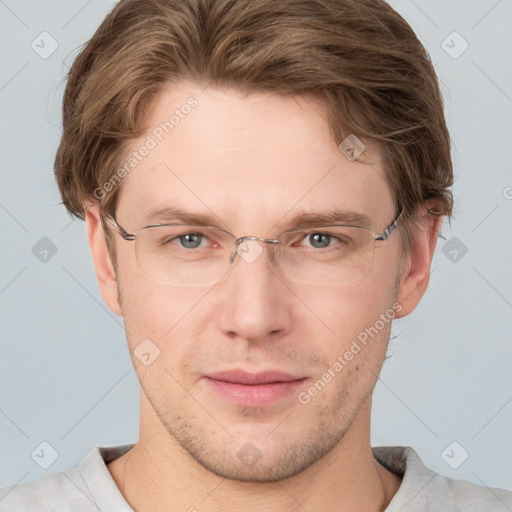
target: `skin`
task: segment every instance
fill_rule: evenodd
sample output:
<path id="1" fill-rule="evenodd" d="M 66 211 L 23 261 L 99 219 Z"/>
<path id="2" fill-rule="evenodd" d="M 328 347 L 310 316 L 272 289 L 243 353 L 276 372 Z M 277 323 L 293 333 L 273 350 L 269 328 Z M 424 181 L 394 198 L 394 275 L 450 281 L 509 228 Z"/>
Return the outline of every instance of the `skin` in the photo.
<path id="1" fill-rule="evenodd" d="M 300 390 L 306 390 L 348 349 L 355 338 L 397 302 L 402 307 L 395 319 L 411 313 L 425 292 L 441 219 L 425 215 L 428 204 L 418 206 L 421 222 L 410 224 L 415 242 L 411 254 L 401 260 L 398 232 L 378 244 L 371 271 L 356 283 L 315 285 L 286 281 L 272 263 L 270 246 L 250 265 L 239 257 L 229 273 L 214 286 L 175 287 L 154 282 L 140 272 L 135 259 L 134 244 L 115 235 L 117 266 L 115 272 L 101 230 L 97 204 L 90 203 L 86 215 L 88 239 L 102 296 L 109 308 L 124 319 L 131 356 L 141 385 L 139 438 L 134 448 L 107 467 L 131 507 L 138 512 L 161 510 L 220 511 L 242 509 L 247 512 L 384 510 L 400 486 L 401 478 L 382 467 L 372 456 L 370 441 L 371 395 L 387 351 L 391 322 L 307 405 L 300 404 L 295 393 L 265 408 L 237 407 L 207 387 L 203 374 L 237 367 L 253 372 L 276 368 L 307 379 Z M 172 86 L 159 95 L 147 123 L 147 132 L 129 148 L 135 150 L 152 130 L 193 94 L 199 104 L 124 179 L 116 212 L 117 221 L 131 234 L 141 227 L 142 214 L 154 206 L 178 205 L 193 211 L 213 214 L 236 236 L 251 235 L 272 238 L 286 229 L 287 218 L 299 212 L 319 212 L 341 207 L 370 215 L 374 232 L 381 232 L 395 217 L 392 197 L 377 150 L 369 143 L 363 156 L 370 165 L 348 160 L 338 149 L 328 130 L 326 106 L 318 99 L 261 93 L 245 95 L 233 90 L 201 89 L 190 83 Z M 160 356 L 147 367 L 134 356 L 135 348 L 147 337 L 160 349 Z M 257 448 L 262 457 L 253 465 L 244 464 L 236 455 L 248 441 Z"/>

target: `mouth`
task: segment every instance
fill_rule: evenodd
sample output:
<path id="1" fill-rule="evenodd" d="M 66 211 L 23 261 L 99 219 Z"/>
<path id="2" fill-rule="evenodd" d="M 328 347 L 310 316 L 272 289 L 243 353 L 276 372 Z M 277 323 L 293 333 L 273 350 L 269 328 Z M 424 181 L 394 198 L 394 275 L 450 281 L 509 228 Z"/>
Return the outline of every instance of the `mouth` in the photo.
<path id="1" fill-rule="evenodd" d="M 219 372 L 205 376 L 205 380 L 210 389 L 218 396 L 236 405 L 246 407 L 261 407 L 268 406 L 279 401 L 289 396 L 301 386 L 307 378 L 293 375 L 279 371 L 267 371 L 254 374 L 241 370 L 233 370 L 229 371 Z"/>

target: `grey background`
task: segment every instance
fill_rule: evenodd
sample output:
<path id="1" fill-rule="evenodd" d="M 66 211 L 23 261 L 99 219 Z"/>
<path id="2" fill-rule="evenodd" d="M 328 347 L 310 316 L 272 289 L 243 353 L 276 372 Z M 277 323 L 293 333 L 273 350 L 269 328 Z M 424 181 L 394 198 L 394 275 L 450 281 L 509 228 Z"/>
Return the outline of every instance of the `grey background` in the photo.
<path id="1" fill-rule="evenodd" d="M 1 230 L 0 273 L 0 377 L 0 486 L 11 485 L 75 466 L 93 446 L 135 442 L 138 434 L 138 383 L 127 352 L 122 321 L 106 309 L 98 291 L 82 221 L 71 221 L 61 203 L 51 170 L 60 132 L 60 102 L 63 89 L 62 79 L 78 47 L 89 38 L 114 2 L 105 0 L 73 1 L 0 0 L 0 39 L 2 62 L 0 70 L 0 226 Z M 446 241 L 440 240 L 434 257 L 430 287 L 415 313 L 394 323 L 394 339 L 374 396 L 372 445 L 413 445 L 428 466 L 445 475 L 512 490 L 512 264 L 512 55 L 512 2 L 508 0 L 451 0 L 391 0 L 391 4 L 407 19 L 429 51 L 441 79 L 448 121 L 454 144 L 456 219 L 442 228 Z M 59 456 L 47 469 L 39 466 L 51 462 L 51 449 L 43 444 L 44 457 L 30 456 L 44 441 L 50 444 Z M 52 41 L 41 32 L 49 32 L 59 48 L 45 59 L 39 53 L 50 50 Z M 465 46 L 455 31 L 470 44 L 467 51 L 454 58 Z M 454 246 L 453 236 L 465 245 Z"/>

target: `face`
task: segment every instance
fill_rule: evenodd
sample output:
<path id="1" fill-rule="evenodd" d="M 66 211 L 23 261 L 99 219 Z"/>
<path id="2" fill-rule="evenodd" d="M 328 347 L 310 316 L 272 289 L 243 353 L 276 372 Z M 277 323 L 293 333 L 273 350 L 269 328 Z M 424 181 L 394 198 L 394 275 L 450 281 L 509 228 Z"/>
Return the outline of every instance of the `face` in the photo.
<path id="1" fill-rule="evenodd" d="M 386 353 L 398 277 L 399 237 L 396 232 L 385 242 L 378 242 L 370 272 L 358 281 L 344 284 L 295 282 L 282 276 L 272 259 L 272 246 L 262 243 L 263 251 L 251 264 L 238 256 L 230 271 L 215 285 L 173 286 L 153 281 L 139 270 L 133 243 L 116 236 L 118 286 L 130 350 L 146 403 L 147 422 L 159 422 L 172 442 L 177 442 L 200 464 L 221 477 L 250 481 L 267 481 L 296 475 L 333 449 L 350 430 L 372 391 Z M 211 222 L 239 237 L 249 235 L 273 239 L 290 227 L 290 218 L 303 213 L 326 213 L 338 209 L 368 215 L 374 232 L 379 233 L 393 221 L 396 212 L 378 152 L 368 145 L 361 158 L 371 165 L 348 160 L 330 137 L 325 107 L 319 100 L 302 97 L 289 98 L 265 93 L 243 96 L 238 92 L 181 85 L 159 95 L 145 135 L 131 145 L 132 153 L 152 138 L 156 143 L 124 179 L 116 213 L 117 222 L 130 234 L 146 225 L 166 221 L 162 216 L 142 221 L 150 209 L 171 207 L 211 216 Z M 253 374 L 271 370 L 285 372 L 297 380 L 292 384 L 259 386 L 224 385 L 206 376 L 225 370 L 241 370 Z M 193 95 L 198 103 L 190 108 L 166 134 L 161 125 Z M 154 361 L 145 366 L 135 355 L 139 346 L 146 347 Z"/>

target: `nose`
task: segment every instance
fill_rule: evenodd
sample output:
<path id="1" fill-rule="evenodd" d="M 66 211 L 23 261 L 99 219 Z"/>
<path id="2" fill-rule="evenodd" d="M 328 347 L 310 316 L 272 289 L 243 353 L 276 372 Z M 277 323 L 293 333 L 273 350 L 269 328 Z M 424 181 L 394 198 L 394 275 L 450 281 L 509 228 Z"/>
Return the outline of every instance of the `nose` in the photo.
<path id="1" fill-rule="evenodd" d="M 278 333 L 286 332 L 292 326 L 291 293 L 282 280 L 274 258 L 274 243 L 263 243 L 254 237 L 245 237 L 237 247 L 230 272 L 226 275 L 221 292 L 225 296 L 222 312 L 219 316 L 220 328 L 227 335 L 251 341 L 256 341 L 265 339 L 272 335 L 273 339 Z"/>

